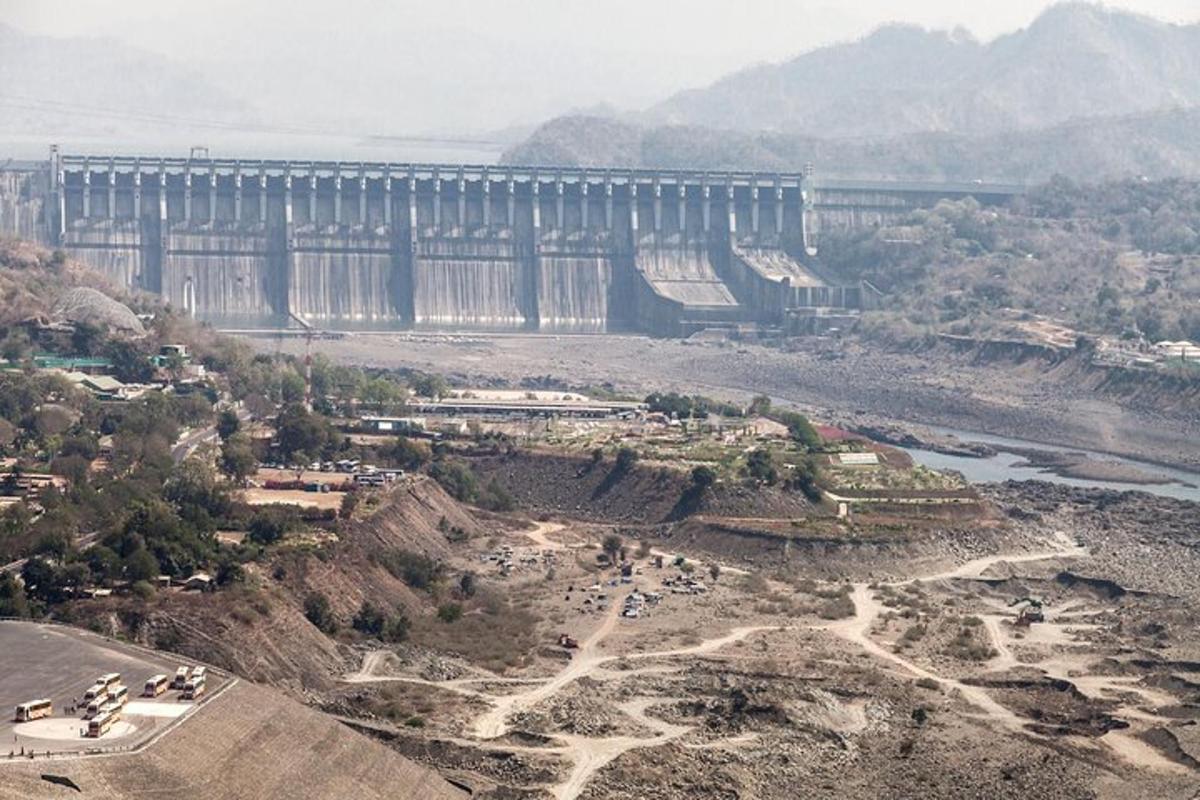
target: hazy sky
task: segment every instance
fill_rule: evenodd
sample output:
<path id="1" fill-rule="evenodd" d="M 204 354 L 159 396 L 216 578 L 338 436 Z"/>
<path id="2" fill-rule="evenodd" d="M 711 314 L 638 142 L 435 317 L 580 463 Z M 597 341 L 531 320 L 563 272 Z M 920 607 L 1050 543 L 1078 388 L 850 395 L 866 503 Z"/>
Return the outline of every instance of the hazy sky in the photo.
<path id="1" fill-rule="evenodd" d="M 1046 0 L 1008 0 L 983 3 L 958 0 L 856 0 L 842 3 L 825 0 L 397 0 L 203 0 L 0 0 L 0 21 L 34 34 L 108 36 L 172 57 L 207 75 L 219 86 L 252 102 L 271 119 L 342 115 L 384 132 L 488 130 L 511 124 L 535 122 L 553 114 L 606 101 L 623 108 L 641 108 L 679 89 L 705 84 L 730 71 L 756 62 L 782 60 L 821 45 L 855 38 L 888 21 L 904 21 L 941 29 L 962 26 L 983 40 L 1026 25 L 1050 3 Z M 1110 4 L 1174 22 L 1200 20 L 1200 0 L 1127 0 Z"/>

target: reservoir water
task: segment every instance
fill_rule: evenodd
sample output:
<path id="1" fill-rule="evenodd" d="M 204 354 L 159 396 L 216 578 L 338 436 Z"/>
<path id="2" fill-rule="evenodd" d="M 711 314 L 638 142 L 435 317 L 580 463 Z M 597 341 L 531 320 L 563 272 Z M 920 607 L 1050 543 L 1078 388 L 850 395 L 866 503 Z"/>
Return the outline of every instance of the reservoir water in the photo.
<path id="1" fill-rule="evenodd" d="M 964 442 L 979 442 L 994 446 L 1064 452 L 1083 453 L 1096 460 L 1132 466 L 1144 472 L 1160 476 L 1168 482 L 1152 484 L 1137 484 L 1066 477 L 1046 471 L 1039 467 L 1021 466 L 1025 459 L 1013 453 L 1001 452 L 986 458 L 979 458 L 951 455 L 915 448 L 903 448 L 916 462 L 933 469 L 958 471 L 971 483 L 1000 482 L 1008 480 L 1038 480 L 1077 487 L 1110 489 L 1120 491 L 1133 490 L 1200 503 L 1200 473 L 1187 471 L 1074 447 L 1066 447 L 933 426 L 926 427 L 937 433 L 954 437 Z"/>

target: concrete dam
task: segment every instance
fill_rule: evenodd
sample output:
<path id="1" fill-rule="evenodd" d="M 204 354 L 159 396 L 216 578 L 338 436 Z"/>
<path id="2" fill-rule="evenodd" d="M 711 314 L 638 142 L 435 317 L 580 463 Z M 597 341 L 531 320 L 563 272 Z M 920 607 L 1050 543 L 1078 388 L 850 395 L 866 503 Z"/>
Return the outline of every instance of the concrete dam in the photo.
<path id="1" fill-rule="evenodd" d="M 1016 191 L 1014 187 L 818 180 L 810 174 L 720 173 L 487 166 L 76 156 L 53 153 L 49 162 L 0 173 L 0 232 L 38 239 L 67 251 L 123 287 L 155 294 L 195 317 L 223 328 L 280 328 L 298 319 L 316 328 L 335 330 L 426 329 L 567 332 L 641 331 L 661 335 L 684 335 L 704 327 L 783 326 L 795 312 L 858 309 L 872 304 L 870 286 L 844 283 L 822 272 L 817 255 L 822 231 L 881 224 L 946 197 L 977 196 L 982 203 L 1003 203 Z"/>

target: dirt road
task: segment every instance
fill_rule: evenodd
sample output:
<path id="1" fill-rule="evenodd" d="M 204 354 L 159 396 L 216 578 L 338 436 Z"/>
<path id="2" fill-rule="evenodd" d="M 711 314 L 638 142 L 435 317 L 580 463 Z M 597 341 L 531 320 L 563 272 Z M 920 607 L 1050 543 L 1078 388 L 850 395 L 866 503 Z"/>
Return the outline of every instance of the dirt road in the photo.
<path id="1" fill-rule="evenodd" d="M 1029 736 L 1024 719 L 992 698 L 986 689 L 936 673 L 915 663 L 872 639 L 869 632 L 886 609 L 866 583 L 854 584 L 851 596 L 856 610 L 852 617 L 823 627 L 829 631 L 857 645 L 875 657 L 892 664 L 914 676 L 934 681 L 957 692 L 987 719 L 1014 733 Z M 950 570 L 889 584 L 896 587 L 918 582 L 978 578 L 993 566 L 1082 557 L 1087 551 L 1059 532 L 1050 543 L 1051 549 L 1025 554 L 999 554 L 970 561 Z M 1178 774 L 1191 774 L 1186 768 L 1170 760 L 1137 737 L 1134 728 L 1107 732 L 1099 741 L 1133 766 Z M 1016 664 L 998 620 L 985 620 L 985 626 L 999 655 L 990 665 L 995 669 L 1004 669 Z M 1099 693 L 1114 689 L 1115 685 L 1104 679 L 1090 687 Z M 1153 717 L 1135 708 L 1123 707 L 1121 712 L 1135 718 Z M 1080 677 L 1070 677 L 1071 682 L 1080 682 Z"/>

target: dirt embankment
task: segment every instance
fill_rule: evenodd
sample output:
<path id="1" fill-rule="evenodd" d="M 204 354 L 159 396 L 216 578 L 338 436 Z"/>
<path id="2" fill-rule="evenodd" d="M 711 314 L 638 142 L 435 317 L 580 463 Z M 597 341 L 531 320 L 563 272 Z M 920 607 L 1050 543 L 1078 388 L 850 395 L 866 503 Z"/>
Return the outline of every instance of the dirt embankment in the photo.
<path id="1" fill-rule="evenodd" d="M 246 565 L 247 584 L 208 593 L 161 591 L 149 602 L 122 597 L 76 604 L 63 612 L 65 620 L 211 663 L 246 678 L 296 691 L 328 689 L 354 660 L 343 646 L 313 625 L 304 614 L 305 600 L 312 594 L 324 595 L 338 624 L 347 628 L 365 600 L 390 613 L 403 612 L 413 619 L 433 613 L 429 597 L 409 587 L 386 556 L 405 552 L 439 560 L 450 554 L 450 538 L 484 535 L 484 528 L 466 508 L 446 494 L 434 480 L 417 476 L 391 489 L 373 515 L 341 525 L 339 539 L 320 550 L 282 545 L 263 562 Z"/>
<path id="2" fill-rule="evenodd" d="M 786 518 L 801 516 L 812 509 L 802 494 L 777 487 L 747 486 L 735 480 L 720 482 L 701 492 L 692 489 L 690 472 L 663 464 L 641 462 L 622 472 L 610 457 L 597 462 L 587 457 L 575 457 L 535 451 L 521 451 L 509 454 L 470 457 L 467 462 L 483 483 L 494 480 L 512 495 L 519 508 L 529 512 L 563 514 L 578 518 L 625 524 L 653 524 L 677 521 L 696 514 L 720 516 Z"/>
<path id="3" fill-rule="evenodd" d="M 242 682 L 207 703 L 178 728 L 141 753 L 118 753 L 107 757 L 55 760 L 32 760 L 5 764 L 4 778 L 0 782 L 0 798 L 26 800 L 77 795 L 45 779 L 46 772 L 72 780 L 80 789 L 79 797 L 101 797 L 119 800 L 148 797 L 189 797 L 213 800 L 239 800 L 243 798 L 288 798 L 292 800 L 323 800 L 327 798 L 421 798 L 425 800 L 458 800 L 469 795 L 426 768 L 322 714 L 265 688 Z"/>
<path id="4" fill-rule="evenodd" d="M 309 593 L 320 593 L 327 598 L 336 619 L 343 625 L 348 625 L 363 603 L 368 601 L 388 612 L 401 611 L 414 618 L 429 611 L 429 599 L 412 589 L 398 573 L 396 556 L 420 556 L 440 562 L 451 553 L 451 541 L 485 535 L 485 527 L 460 503 L 452 498 L 433 480 L 424 476 L 414 476 L 387 491 L 380 507 L 367 516 L 343 524 L 339 530 L 340 540 L 319 553 L 303 550 L 281 553 L 270 568 L 271 576 L 299 608 Z"/>

